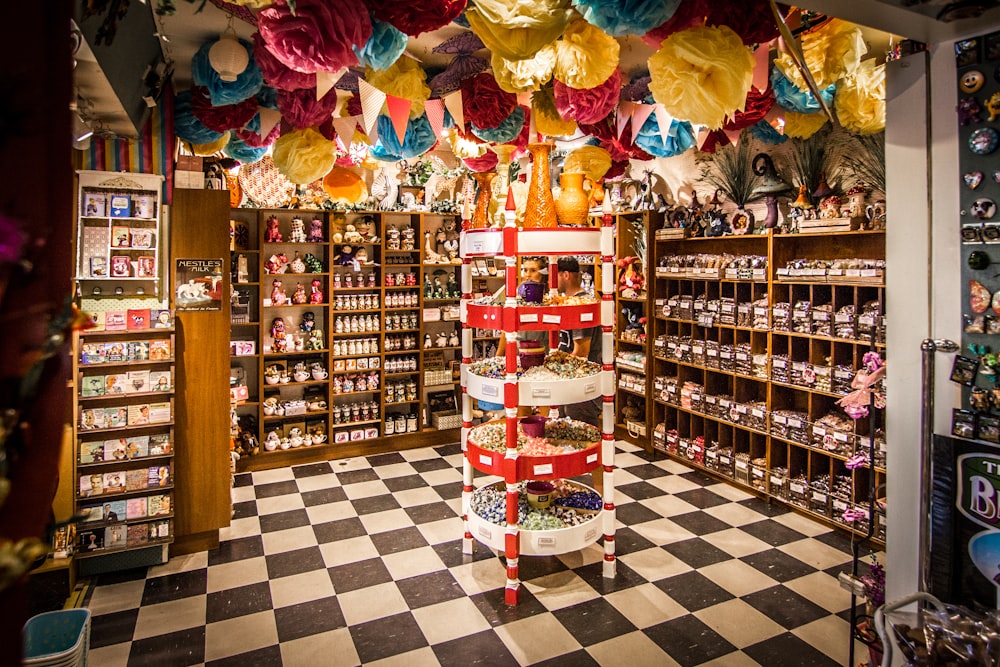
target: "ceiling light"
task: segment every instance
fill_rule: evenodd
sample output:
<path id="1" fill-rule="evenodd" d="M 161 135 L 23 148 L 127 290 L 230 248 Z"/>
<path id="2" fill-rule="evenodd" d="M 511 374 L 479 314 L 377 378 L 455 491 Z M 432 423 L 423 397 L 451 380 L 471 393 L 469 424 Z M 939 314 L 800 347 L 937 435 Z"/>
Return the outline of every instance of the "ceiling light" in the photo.
<path id="1" fill-rule="evenodd" d="M 230 15 L 229 24 L 219 39 L 210 49 L 208 54 L 210 65 L 219 75 L 221 80 L 227 82 L 234 82 L 241 73 L 245 70 L 249 63 L 249 55 L 247 51 L 239 41 L 232 24 L 232 16 Z"/>

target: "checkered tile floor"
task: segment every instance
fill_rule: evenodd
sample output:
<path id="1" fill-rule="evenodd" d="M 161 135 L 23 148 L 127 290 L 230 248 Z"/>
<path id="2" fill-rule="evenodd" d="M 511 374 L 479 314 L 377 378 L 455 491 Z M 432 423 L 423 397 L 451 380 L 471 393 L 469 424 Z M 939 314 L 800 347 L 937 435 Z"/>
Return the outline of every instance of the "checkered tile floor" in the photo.
<path id="1" fill-rule="evenodd" d="M 848 664 L 849 595 L 837 585 L 836 574 L 851 567 L 848 537 L 684 467 L 619 441 L 616 474 L 618 575 L 613 581 L 601 578 L 601 546 L 557 557 L 522 557 L 520 602 L 515 608 L 503 605 L 504 570 L 500 558 L 478 543 L 474 557 L 461 555 L 461 450 L 454 445 L 238 475 L 235 517 L 218 550 L 174 558 L 161 567 L 100 576 L 86 603 L 93 613 L 90 660 L 95 665 L 438 665 L 713 665 L 820 666 Z M 477 485 L 493 480 L 477 474 Z M 868 656 L 858 644 L 858 660 Z"/>

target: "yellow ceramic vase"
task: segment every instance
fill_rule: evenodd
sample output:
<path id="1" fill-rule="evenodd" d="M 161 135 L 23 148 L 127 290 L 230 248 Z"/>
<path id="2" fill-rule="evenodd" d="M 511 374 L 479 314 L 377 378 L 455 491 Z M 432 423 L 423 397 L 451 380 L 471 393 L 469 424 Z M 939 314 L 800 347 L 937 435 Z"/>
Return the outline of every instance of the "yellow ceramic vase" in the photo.
<path id="1" fill-rule="evenodd" d="M 554 203 L 557 221 L 559 226 L 584 226 L 588 224 L 589 204 L 589 198 L 583 187 L 585 173 L 567 173 L 563 172 L 560 176 L 560 194 Z"/>
<path id="2" fill-rule="evenodd" d="M 533 143 L 528 146 L 532 159 L 531 181 L 529 187 L 524 224 L 524 228 L 540 228 L 555 227 L 557 224 L 549 176 L 549 155 L 551 148 L 551 144 L 545 143 Z"/>

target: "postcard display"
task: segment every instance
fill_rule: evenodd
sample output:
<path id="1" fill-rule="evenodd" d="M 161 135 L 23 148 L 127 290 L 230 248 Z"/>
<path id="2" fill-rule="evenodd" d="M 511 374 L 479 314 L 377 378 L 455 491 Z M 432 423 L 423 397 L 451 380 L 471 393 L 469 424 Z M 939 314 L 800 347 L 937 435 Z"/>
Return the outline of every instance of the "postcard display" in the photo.
<path id="1" fill-rule="evenodd" d="M 92 171 L 78 171 L 79 183 L 77 230 L 77 253 L 75 277 L 84 298 L 143 296 L 154 297 L 159 295 L 159 278 L 162 258 L 160 254 L 160 196 L 163 177 L 159 175 Z"/>
<path id="2" fill-rule="evenodd" d="M 112 570 L 163 563 L 168 560 L 168 545 L 173 542 L 174 432 L 174 330 L 170 312 L 132 311 L 105 313 L 104 329 L 78 333 L 75 348 L 79 353 L 74 362 L 75 391 L 74 410 L 75 455 L 74 460 L 75 514 L 82 517 L 78 524 L 75 554 L 82 574 L 94 574 Z"/>
<path id="3" fill-rule="evenodd" d="M 464 453 L 462 510 L 464 526 L 463 553 L 472 554 L 473 539 L 505 554 L 507 571 L 505 603 L 517 604 L 519 588 L 518 560 L 521 555 L 553 555 L 574 552 L 604 537 L 603 577 L 614 578 L 616 570 L 614 547 L 615 517 L 613 473 L 614 465 L 614 373 L 613 369 L 614 279 L 614 240 L 613 215 L 604 215 L 601 228 L 516 228 L 513 211 L 507 211 L 504 228 L 470 229 L 464 221 L 461 242 L 463 284 L 468 284 L 473 262 L 478 258 L 503 257 L 505 261 L 505 301 L 500 305 L 463 293 L 461 308 L 462 326 L 462 445 Z M 555 303 L 549 297 L 537 305 L 518 302 L 516 265 L 518 256 L 601 255 L 601 297 L 584 304 Z M 521 373 L 525 357 L 516 332 L 586 328 L 603 326 L 603 360 L 599 370 L 581 376 Z M 557 406 L 583 402 L 602 397 L 602 429 L 566 419 L 525 418 L 542 422 L 544 430 L 529 434 L 527 423 L 517 417 L 518 406 Z M 478 366 L 472 363 L 474 329 L 500 329 L 505 332 L 504 369 L 499 376 L 476 373 Z M 472 428 L 472 399 L 504 403 L 505 417 Z M 603 467 L 603 499 L 594 489 L 567 479 Z M 473 469 L 502 479 L 474 490 Z M 551 256 L 549 274 L 554 276 L 556 256 Z"/>

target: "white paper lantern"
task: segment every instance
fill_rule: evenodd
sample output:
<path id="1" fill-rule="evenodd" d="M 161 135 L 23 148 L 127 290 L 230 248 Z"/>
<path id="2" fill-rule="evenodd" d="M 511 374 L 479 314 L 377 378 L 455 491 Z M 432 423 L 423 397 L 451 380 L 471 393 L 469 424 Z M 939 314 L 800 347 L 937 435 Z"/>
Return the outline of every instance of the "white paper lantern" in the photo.
<path id="1" fill-rule="evenodd" d="M 233 33 L 227 31 L 220 38 L 209 50 L 209 61 L 211 66 L 219 74 L 221 81 L 232 82 L 247 68 L 249 61 L 249 54 Z"/>

